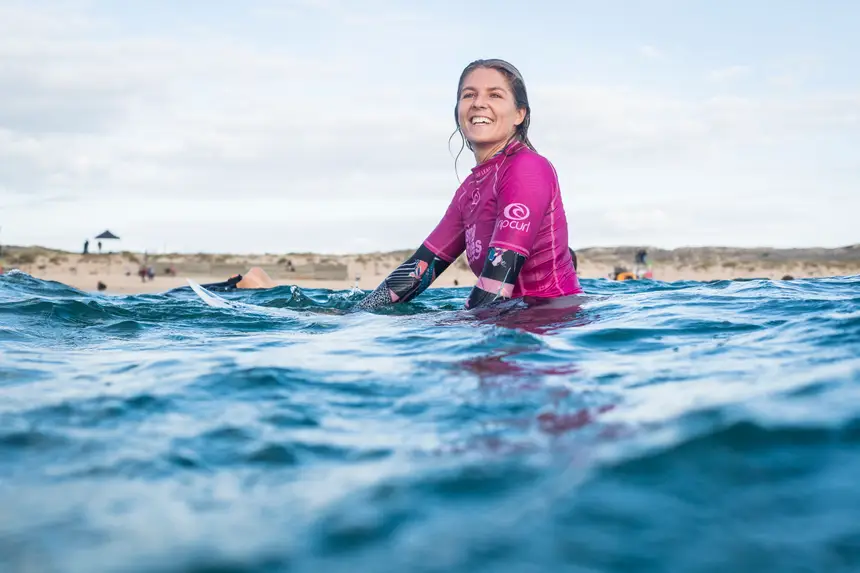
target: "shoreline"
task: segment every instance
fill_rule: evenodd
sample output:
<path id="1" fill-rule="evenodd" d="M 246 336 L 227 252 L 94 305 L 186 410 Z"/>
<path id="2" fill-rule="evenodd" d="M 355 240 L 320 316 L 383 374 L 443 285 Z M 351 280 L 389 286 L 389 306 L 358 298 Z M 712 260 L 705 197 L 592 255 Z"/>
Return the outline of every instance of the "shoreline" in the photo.
<path id="1" fill-rule="evenodd" d="M 102 292 L 109 294 L 156 293 L 187 285 L 186 277 L 202 284 L 222 281 L 253 266 L 263 267 L 278 285 L 294 285 L 304 288 L 347 290 L 357 286 L 363 290 L 374 290 L 387 275 L 411 254 L 411 250 L 343 255 L 296 253 L 254 255 L 217 254 L 177 254 L 147 255 L 131 252 L 83 254 L 38 247 L 4 247 L 0 263 L 6 270 L 17 268 L 37 278 L 59 282 L 88 292 L 98 292 L 98 282 L 107 286 Z M 860 245 L 838 248 L 775 249 L 765 248 L 697 247 L 668 250 L 646 247 L 655 280 L 669 282 L 681 280 L 772 279 L 860 275 Z M 633 268 L 633 258 L 639 247 L 592 247 L 577 250 L 579 277 L 584 279 L 607 278 L 615 267 Z M 476 279 L 461 256 L 430 287 L 472 286 Z M 144 262 L 156 273 L 152 280 L 141 281 L 138 271 Z"/>

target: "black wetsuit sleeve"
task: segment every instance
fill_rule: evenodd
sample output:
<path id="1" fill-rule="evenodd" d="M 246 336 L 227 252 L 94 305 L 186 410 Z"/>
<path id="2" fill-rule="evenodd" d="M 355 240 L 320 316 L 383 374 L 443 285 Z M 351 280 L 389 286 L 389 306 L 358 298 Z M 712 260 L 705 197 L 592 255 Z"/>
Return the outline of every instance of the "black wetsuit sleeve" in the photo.
<path id="1" fill-rule="evenodd" d="M 393 271 L 388 276 L 373 292 L 359 302 L 356 308 L 365 310 L 377 308 L 395 303 L 407 302 L 413 299 L 426 289 L 450 264 L 437 256 L 423 244 L 416 252 Z"/>
<path id="2" fill-rule="evenodd" d="M 507 300 L 511 298 L 516 281 L 526 260 L 525 256 L 513 250 L 490 247 L 481 275 L 472 290 L 466 304 L 466 309 L 472 309 L 488 305 L 498 301 Z"/>
<path id="3" fill-rule="evenodd" d="M 229 291 L 238 289 L 237 284 L 241 281 L 243 277 L 240 273 L 229 278 L 228 280 L 216 283 L 208 283 L 199 286 L 211 291 Z"/>

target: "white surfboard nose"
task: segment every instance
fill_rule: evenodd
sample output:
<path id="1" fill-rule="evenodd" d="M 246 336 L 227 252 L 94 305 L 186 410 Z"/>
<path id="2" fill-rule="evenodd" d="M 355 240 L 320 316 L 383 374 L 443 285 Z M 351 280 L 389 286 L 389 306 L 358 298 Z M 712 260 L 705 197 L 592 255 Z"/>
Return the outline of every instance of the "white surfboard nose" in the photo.
<path id="1" fill-rule="evenodd" d="M 205 303 L 211 307 L 222 308 L 233 308 L 234 306 L 228 301 L 212 293 L 190 279 L 186 278 L 189 285 L 192 289 Z"/>

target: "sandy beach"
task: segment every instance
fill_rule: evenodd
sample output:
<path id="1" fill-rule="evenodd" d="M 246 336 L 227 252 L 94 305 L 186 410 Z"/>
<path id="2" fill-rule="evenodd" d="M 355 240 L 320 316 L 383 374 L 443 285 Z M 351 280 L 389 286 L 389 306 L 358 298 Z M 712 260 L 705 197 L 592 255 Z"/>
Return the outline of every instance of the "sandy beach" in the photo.
<path id="1" fill-rule="evenodd" d="M 367 291 L 375 288 L 411 251 L 346 255 L 331 255 L 306 253 L 264 254 L 172 254 L 150 255 L 128 252 L 85 255 L 36 247 L 13 247 L 4 247 L 0 265 L 7 271 L 16 268 L 40 279 L 55 281 L 86 291 L 97 291 L 99 281 L 105 285 L 103 293 L 118 294 L 162 292 L 185 285 L 187 277 L 199 283 L 218 282 L 254 266 L 263 267 L 279 285 L 296 285 L 303 288 L 348 289 L 356 286 Z M 698 281 L 759 278 L 780 279 L 787 275 L 795 278 L 860 275 L 860 244 L 836 249 L 749 249 L 718 247 L 707 247 L 666 250 L 647 247 L 655 279 L 663 281 L 694 280 Z M 634 254 L 639 247 L 594 247 L 577 250 L 580 278 L 606 278 L 618 266 L 632 268 Z M 435 283 L 433 287 L 471 286 L 476 279 L 461 256 Z M 143 262 L 155 272 L 152 279 L 142 280 L 138 273 Z"/>

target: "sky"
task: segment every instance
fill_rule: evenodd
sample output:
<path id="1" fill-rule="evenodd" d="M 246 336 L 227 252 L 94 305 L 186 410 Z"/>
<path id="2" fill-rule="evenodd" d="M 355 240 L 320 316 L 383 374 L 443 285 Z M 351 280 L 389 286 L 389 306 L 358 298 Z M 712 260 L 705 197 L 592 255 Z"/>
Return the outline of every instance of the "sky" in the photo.
<path id="1" fill-rule="evenodd" d="M 123 0 L 0 0 L 0 243 L 79 250 L 85 240 L 108 228 L 121 237 L 118 248 L 154 252 L 366 252 L 416 248 L 435 225 L 475 161 L 467 150 L 454 165 L 460 139 L 452 139 L 457 79 L 467 63 L 479 58 L 506 58 L 523 72 L 532 108 L 531 141 L 558 170 L 572 247 L 646 245 L 665 248 L 711 245 L 762 247 L 842 246 L 860 242 L 860 71 L 858 67 L 860 4 L 846 1 L 660 0 L 542 1 L 270 0 L 223 1 Z"/>

